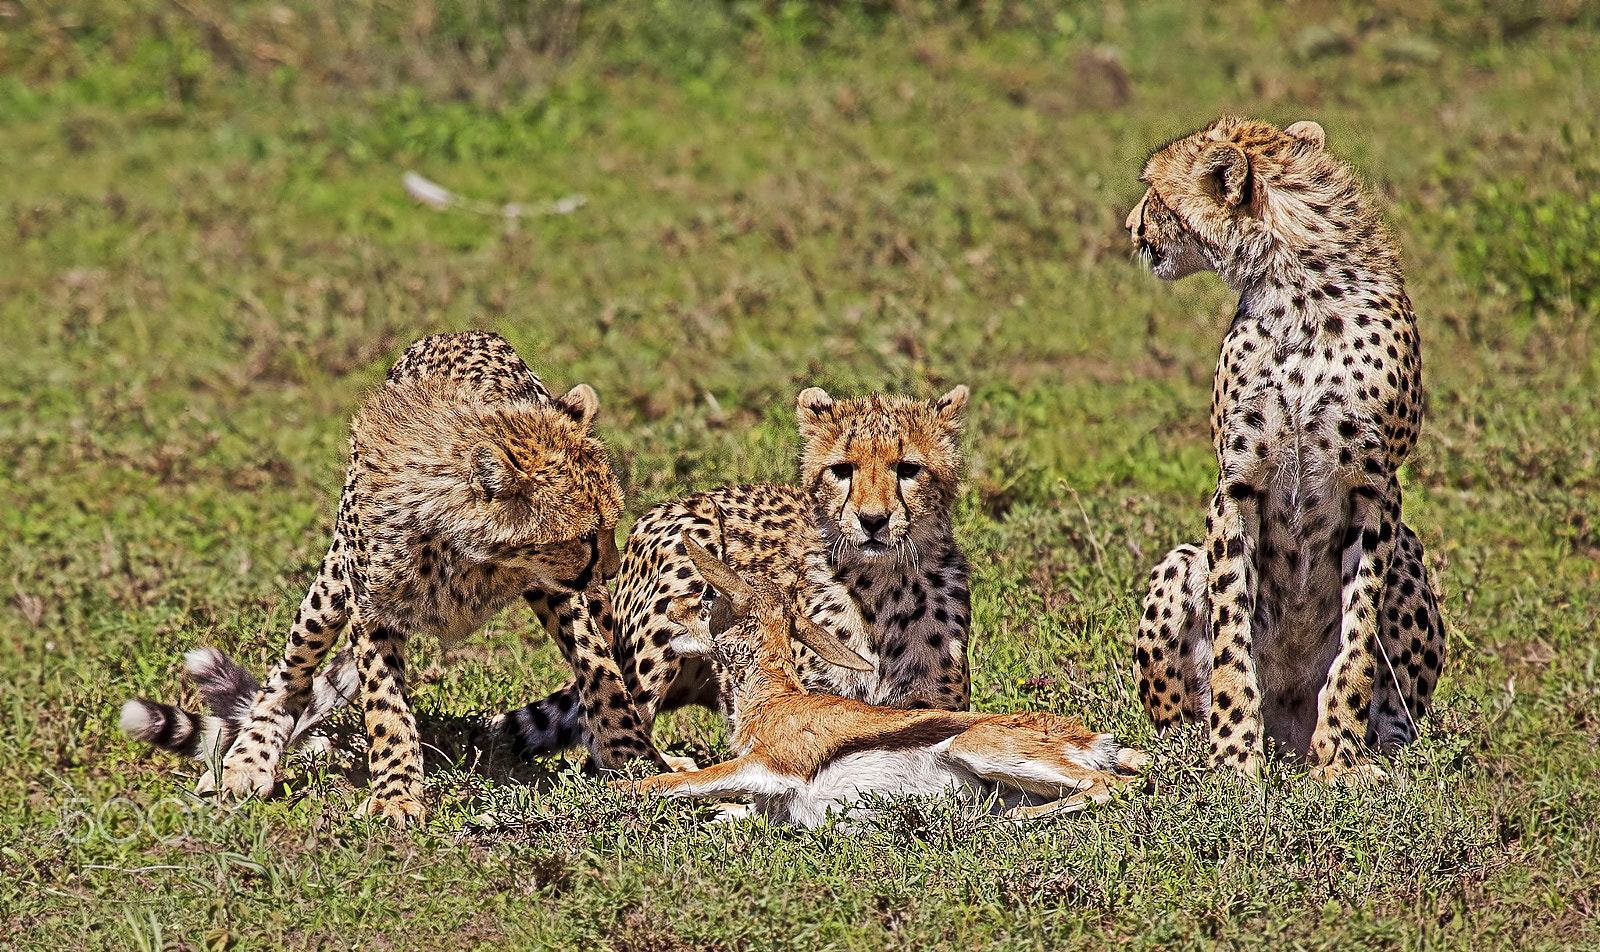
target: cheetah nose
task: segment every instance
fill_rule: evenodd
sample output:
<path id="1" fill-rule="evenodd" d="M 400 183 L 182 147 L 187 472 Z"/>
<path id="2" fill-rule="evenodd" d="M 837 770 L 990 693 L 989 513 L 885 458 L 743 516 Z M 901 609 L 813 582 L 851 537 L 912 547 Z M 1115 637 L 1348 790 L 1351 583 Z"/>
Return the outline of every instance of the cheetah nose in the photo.
<path id="1" fill-rule="evenodd" d="M 859 513 L 858 518 L 860 526 L 868 536 L 874 538 L 878 536 L 880 532 L 886 528 L 890 520 L 889 514 L 875 514 Z"/>

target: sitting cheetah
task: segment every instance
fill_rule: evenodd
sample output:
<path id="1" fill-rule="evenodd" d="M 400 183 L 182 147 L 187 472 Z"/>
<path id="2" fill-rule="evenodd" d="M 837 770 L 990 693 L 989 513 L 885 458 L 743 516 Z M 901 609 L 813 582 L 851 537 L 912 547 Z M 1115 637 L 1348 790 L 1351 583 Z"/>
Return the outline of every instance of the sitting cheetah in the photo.
<path id="1" fill-rule="evenodd" d="M 960 386 L 929 402 L 880 395 L 837 402 L 820 388 L 805 389 L 798 397 L 799 428 L 805 444 L 800 463 L 802 486 L 750 485 L 709 491 L 657 507 L 640 518 L 629 534 L 618 579 L 616 656 L 648 734 L 656 714 L 691 703 L 719 705 L 726 716 L 730 700 L 719 695 L 712 667 L 704 658 L 681 658 L 668 644 L 681 630 L 667 614 L 676 600 L 701 594 L 703 585 L 679 538 L 686 533 L 740 571 L 765 577 L 794 594 L 798 611 L 873 664 L 866 672 L 832 666 L 797 641 L 798 675 L 807 689 L 891 707 L 965 710 L 970 702 L 966 648 L 970 615 L 967 561 L 953 538 L 951 510 L 961 471 L 960 440 L 969 390 Z M 531 752 L 551 751 L 585 739 L 587 729 L 576 713 L 576 688 L 571 683 L 548 698 L 503 716 L 500 726 Z"/>
<path id="2" fill-rule="evenodd" d="M 475 632 L 488 618 L 518 596 L 525 596 L 557 637 L 575 671 L 584 675 L 582 701 L 600 761 L 614 766 L 640 756 L 665 766 L 642 730 L 608 649 L 609 599 L 603 584 L 620 563 L 613 537 L 622 499 L 603 446 L 591 433 L 598 405 L 593 389 L 581 384 L 556 400 L 504 340 L 494 334 L 466 333 L 425 338 L 409 347 L 353 422 L 351 462 L 339 507 L 332 544 L 290 630 L 284 655 L 255 698 L 222 764 L 221 792 L 235 796 L 270 792 L 285 745 L 315 717 L 305 716 L 308 699 L 324 710 L 350 681 L 358 684 L 370 744 L 371 796 L 361 811 L 401 824 L 422 818 L 420 742 L 405 692 L 404 646 L 409 633 L 433 633 L 447 646 Z M 123 709 L 123 728 L 134 736 L 191 754 L 198 750 L 192 717 L 151 702 L 130 701 Z M 355 679 L 334 670 L 314 677 L 329 649 L 347 623 Z M 208 669 L 212 688 L 206 695 L 227 694 L 227 672 Z M 211 700 L 223 717 L 237 712 Z"/>
<path id="3" fill-rule="evenodd" d="M 1203 548 L 1180 546 L 1155 567 L 1136 639 L 1141 698 L 1159 730 L 1189 719 L 1208 726 L 1213 762 L 1257 777 L 1269 739 L 1286 754 L 1304 759 L 1321 777 L 1384 776 L 1362 750 L 1388 751 L 1414 739 L 1444 663 L 1445 635 L 1419 541 L 1403 522 L 1397 470 L 1416 442 L 1422 410 L 1419 340 L 1395 245 L 1352 171 L 1326 151 L 1322 127 L 1301 121 L 1281 131 L 1263 122 L 1226 117 L 1155 152 L 1141 177 L 1150 187 L 1126 221 L 1135 243 L 1158 277 L 1169 280 L 1212 269 L 1242 296 L 1222 348 L 1213 391 L 1211 425 L 1220 472 Z"/>

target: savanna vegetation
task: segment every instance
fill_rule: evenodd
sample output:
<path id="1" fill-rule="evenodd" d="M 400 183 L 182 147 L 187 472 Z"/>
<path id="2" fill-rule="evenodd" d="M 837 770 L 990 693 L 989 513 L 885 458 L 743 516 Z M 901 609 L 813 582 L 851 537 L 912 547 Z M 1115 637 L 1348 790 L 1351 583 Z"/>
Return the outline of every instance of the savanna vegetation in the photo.
<path id="1" fill-rule="evenodd" d="M 1331 2 L 894 3 L 290 0 L 0 1 L 0 919 L 0 944 L 17 949 L 517 948 L 758 949 L 1594 948 L 1600 945 L 1600 440 L 1600 140 L 1600 13 L 1578 0 Z M 350 414 L 409 340 L 469 326 L 505 334 L 554 387 L 592 383 L 631 510 L 726 481 L 790 479 L 797 447 L 792 401 L 802 387 L 933 395 L 958 382 L 973 387 L 969 473 L 956 528 L 974 563 L 974 703 L 1072 712 L 1156 754 L 1155 789 L 1073 817 L 1014 827 L 937 802 L 894 803 L 862 837 L 707 823 L 708 808 L 610 793 L 565 757 L 529 763 L 475 751 L 472 718 L 537 697 L 564 678 L 559 653 L 520 609 L 446 657 L 419 645 L 414 696 L 429 746 L 429 823 L 403 833 L 351 818 L 362 782 L 337 757 L 294 760 L 281 797 L 234 810 L 188 795 L 198 769 L 124 740 L 116 710 L 131 695 L 181 700 L 180 651 L 214 643 L 263 670 L 328 540 Z M 1147 152 L 1227 109 L 1285 123 L 1312 117 L 1369 181 L 1404 247 L 1423 340 L 1428 409 L 1422 441 L 1403 475 L 1407 509 L 1443 591 L 1452 651 L 1437 708 L 1384 787 L 1350 790 L 1279 778 L 1257 790 L 1209 773 L 1192 741 L 1155 739 L 1130 688 L 1132 628 L 1147 568 L 1174 543 L 1198 537 L 1215 474 L 1205 421 L 1213 362 L 1234 298 L 1212 275 L 1163 285 L 1132 260 L 1122 226 Z M 673 751 L 709 760 L 725 751 L 716 719 L 702 712 L 666 719 L 657 734 Z M 416 203 L 401 185 L 411 170 L 468 199 L 444 210 Z"/>

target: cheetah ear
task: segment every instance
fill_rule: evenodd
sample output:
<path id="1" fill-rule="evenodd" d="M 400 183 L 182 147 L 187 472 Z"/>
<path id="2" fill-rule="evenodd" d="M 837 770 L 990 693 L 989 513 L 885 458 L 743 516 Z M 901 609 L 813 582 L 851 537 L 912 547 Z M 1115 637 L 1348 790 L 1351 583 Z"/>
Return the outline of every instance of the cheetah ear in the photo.
<path id="1" fill-rule="evenodd" d="M 1219 201 L 1229 207 L 1236 208 L 1246 204 L 1250 200 L 1251 172 L 1248 157 L 1238 145 L 1229 141 L 1209 143 L 1201 153 L 1200 166 L 1203 174 L 1208 177 Z"/>
<path id="2" fill-rule="evenodd" d="M 1283 130 L 1285 134 L 1320 149 L 1325 147 L 1326 137 L 1324 130 L 1318 123 L 1308 120 L 1303 120 L 1292 124 Z"/>
<path id="3" fill-rule="evenodd" d="M 856 671 L 873 671 L 875 666 L 853 650 L 806 617 L 795 615 L 794 637 L 830 664 Z"/>
<path id="4" fill-rule="evenodd" d="M 471 472 L 470 480 L 473 491 L 486 501 L 490 501 L 510 490 L 518 476 L 502 448 L 492 442 L 484 441 L 476 444 L 470 452 L 469 457 Z"/>
<path id="5" fill-rule="evenodd" d="M 799 395 L 797 401 L 798 417 L 803 428 L 807 423 L 817 421 L 824 417 L 832 418 L 835 402 L 827 392 L 817 386 L 803 390 Z"/>
<path id="6" fill-rule="evenodd" d="M 569 416 L 585 430 L 591 430 L 595 419 L 599 411 L 599 400 L 597 394 L 589 385 L 581 383 L 575 386 L 555 402 L 554 406 Z"/>
<path id="7" fill-rule="evenodd" d="M 929 405 L 939 419 L 948 426 L 959 428 L 964 421 L 965 410 L 970 394 L 969 388 L 964 385 L 958 385 L 941 396 L 930 401 Z"/>

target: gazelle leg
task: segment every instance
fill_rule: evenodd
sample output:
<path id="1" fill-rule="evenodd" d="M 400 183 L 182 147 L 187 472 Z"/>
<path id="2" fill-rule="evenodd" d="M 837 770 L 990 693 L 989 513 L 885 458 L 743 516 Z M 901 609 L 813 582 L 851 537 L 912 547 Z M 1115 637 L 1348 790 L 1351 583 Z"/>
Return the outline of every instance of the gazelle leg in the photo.
<path id="1" fill-rule="evenodd" d="M 745 756 L 690 772 L 663 773 L 635 781 L 618 780 L 615 784 L 639 792 L 678 797 L 719 798 L 742 797 L 776 793 L 779 787 L 778 778 L 764 765 Z"/>

